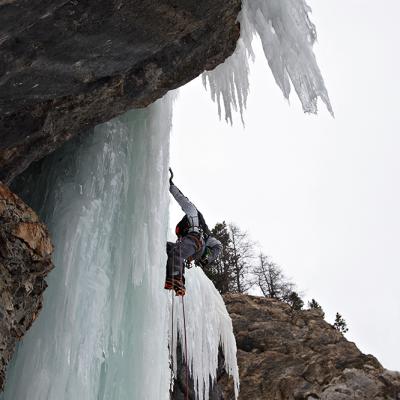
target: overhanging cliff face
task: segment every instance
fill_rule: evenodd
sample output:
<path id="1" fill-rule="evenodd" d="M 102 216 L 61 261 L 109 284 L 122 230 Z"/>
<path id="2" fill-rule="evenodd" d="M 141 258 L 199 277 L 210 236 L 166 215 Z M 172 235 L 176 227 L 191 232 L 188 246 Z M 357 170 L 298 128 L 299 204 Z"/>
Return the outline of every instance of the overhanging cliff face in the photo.
<path id="1" fill-rule="evenodd" d="M 5 369 L 13 353 L 16 344 L 30 327 L 37 316 L 42 307 L 43 293 L 46 287 L 45 277 L 52 268 L 51 255 L 53 248 L 46 228 L 39 220 L 34 211 L 26 205 L 4 185 L 0 183 L 0 390 L 3 389 L 5 373 Z"/>
<path id="2" fill-rule="evenodd" d="M 224 298 L 232 320 L 238 349 L 238 361 L 240 377 L 240 400 L 312 400 L 316 399 L 327 400 L 400 399 L 400 373 L 385 370 L 373 356 L 361 353 L 354 343 L 347 341 L 345 337 L 324 320 L 320 311 L 316 310 L 294 311 L 286 304 L 272 299 L 242 295 L 226 295 Z M 233 399 L 232 383 L 227 380 L 227 376 L 221 371 L 214 400 L 222 400 Z"/>
<path id="3" fill-rule="evenodd" d="M 236 21 L 241 4 L 240 0 L 161 0 L 156 2 L 149 0 L 99 0 L 95 1 L 57 0 L 0 0 L 0 180 L 9 182 L 33 161 L 41 158 L 52 151 L 74 135 L 120 114 L 131 108 L 144 107 L 161 97 L 169 90 L 176 88 L 191 80 L 205 70 L 213 69 L 234 51 L 239 34 L 239 27 Z"/>

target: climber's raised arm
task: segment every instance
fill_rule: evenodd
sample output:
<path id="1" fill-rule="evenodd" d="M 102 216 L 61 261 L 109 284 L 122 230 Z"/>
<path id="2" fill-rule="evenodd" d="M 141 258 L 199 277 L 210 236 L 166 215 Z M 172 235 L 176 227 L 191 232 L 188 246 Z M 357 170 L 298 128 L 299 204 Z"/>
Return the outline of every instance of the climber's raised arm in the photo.
<path id="1" fill-rule="evenodd" d="M 172 170 L 170 170 L 171 174 L 170 183 L 170 192 L 188 218 L 189 222 L 192 227 L 198 227 L 199 225 L 198 210 L 190 200 L 185 196 L 183 194 L 173 182 L 172 179 L 173 177 Z"/>
<path id="2" fill-rule="evenodd" d="M 198 226 L 199 224 L 198 217 L 198 213 L 197 209 L 191 201 L 172 183 L 170 186 L 170 192 L 174 198 L 180 206 L 189 219 L 190 222 L 192 226 Z"/>

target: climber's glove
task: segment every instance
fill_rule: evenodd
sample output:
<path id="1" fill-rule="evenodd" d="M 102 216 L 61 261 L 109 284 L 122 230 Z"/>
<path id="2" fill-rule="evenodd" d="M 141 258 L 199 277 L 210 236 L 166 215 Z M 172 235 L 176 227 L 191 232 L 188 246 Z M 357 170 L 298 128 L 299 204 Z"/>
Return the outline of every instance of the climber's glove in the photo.
<path id="1" fill-rule="evenodd" d="M 172 169 L 170 168 L 169 167 L 170 177 L 169 181 L 170 185 L 174 185 L 172 180 L 173 180 L 174 175 Z"/>
<path id="2" fill-rule="evenodd" d="M 209 255 L 211 255 L 211 251 L 207 246 L 201 258 L 197 261 L 196 265 L 203 267 L 207 266 L 209 263 Z"/>

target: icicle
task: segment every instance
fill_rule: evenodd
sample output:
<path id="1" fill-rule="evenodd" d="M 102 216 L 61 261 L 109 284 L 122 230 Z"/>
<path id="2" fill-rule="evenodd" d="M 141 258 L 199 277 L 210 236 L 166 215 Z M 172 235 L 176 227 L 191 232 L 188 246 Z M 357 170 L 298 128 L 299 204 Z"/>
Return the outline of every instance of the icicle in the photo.
<path id="1" fill-rule="evenodd" d="M 186 279 L 187 294 L 185 298 L 188 352 L 188 362 L 197 398 L 201 400 L 208 399 L 210 380 L 215 381 L 218 364 L 218 350 L 221 345 L 225 360 L 225 368 L 228 374 L 234 378 L 235 399 L 238 395 L 239 385 L 239 377 L 236 356 L 236 342 L 233 333 L 232 323 L 221 296 L 212 283 L 200 268 L 195 267 L 187 271 Z M 180 300 L 174 302 L 174 326 L 178 327 L 180 337 L 184 338 L 182 304 Z M 174 341 L 174 349 L 175 355 L 177 344 L 175 336 Z"/>
<path id="2" fill-rule="evenodd" d="M 309 17 L 311 9 L 304 0 L 243 0 L 239 21 L 241 25 L 241 36 L 234 54 L 230 57 L 224 63 L 213 70 L 203 74 L 203 84 L 208 82 L 213 100 L 217 99 L 219 114 L 221 118 L 221 98 L 224 105 L 225 119 L 232 123 L 232 109 L 240 112 L 243 122 L 243 112 L 249 91 L 248 70 L 248 58 L 254 58 L 254 53 L 252 47 L 252 40 L 255 34 L 260 37 L 265 55 L 274 77 L 285 98 L 289 98 L 292 84 L 298 96 L 305 112 L 316 113 L 318 97 L 323 101 L 331 114 L 333 113 L 328 94 L 312 48 L 316 40 L 316 29 Z M 239 102 L 239 108 L 237 104 L 237 98 Z"/>
<path id="3" fill-rule="evenodd" d="M 221 118 L 222 111 L 221 102 L 221 98 L 224 106 L 225 116 L 225 121 L 232 123 L 232 110 L 239 111 L 243 122 L 243 113 L 246 103 L 249 91 L 249 86 L 248 75 L 249 71 L 248 58 L 248 52 L 244 44 L 243 40 L 239 38 L 236 49 L 233 55 L 227 59 L 224 63 L 213 70 L 209 72 L 204 72 L 202 77 L 203 81 L 203 85 L 207 88 L 207 82 L 210 90 L 212 100 L 217 101 L 219 118 Z"/>

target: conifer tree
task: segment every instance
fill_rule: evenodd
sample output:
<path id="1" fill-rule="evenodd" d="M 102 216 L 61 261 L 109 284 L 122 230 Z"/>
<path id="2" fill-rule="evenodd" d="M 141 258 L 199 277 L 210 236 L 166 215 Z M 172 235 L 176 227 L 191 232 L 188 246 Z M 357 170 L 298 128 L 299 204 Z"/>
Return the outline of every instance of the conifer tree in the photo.
<path id="1" fill-rule="evenodd" d="M 288 297 L 287 302 L 292 308 L 294 310 L 300 310 L 303 308 L 304 304 L 303 300 L 301 298 L 297 292 L 293 291 L 292 291 Z"/>
<path id="2" fill-rule="evenodd" d="M 203 269 L 206 274 L 212 281 L 221 294 L 227 293 L 233 291 L 233 284 L 234 278 L 232 256 L 231 240 L 228 227 L 225 221 L 221 223 L 217 223 L 211 232 L 214 237 L 220 241 L 223 247 L 219 258 L 214 262 L 203 267 Z"/>
<path id="3" fill-rule="evenodd" d="M 347 324 L 343 317 L 337 312 L 336 315 L 335 321 L 333 325 L 335 329 L 336 329 L 343 334 L 347 332 L 348 330 Z"/>
<path id="4" fill-rule="evenodd" d="M 252 283 L 249 278 L 249 274 L 252 268 L 254 243 L 249 238 L 248 234 L 233 224 L 228 224 L 224 221 L 221 223 L 217 223 L 211 232 L 214 237 L 220 241 L 223 247 L 219 258 L 214 262 L 203 267 L 204 272 L 212 281 L 221 294 L 228 293 L 245 293 L 251 287 Z"/>
<path id="5" fill-rule="evenodd" d="M 314 299 L 312 299 L 312 300 L 308 302 L 308 308 L 311 309 L 316 309 L 321 311 L 324 318 L 325 314 L 322 308 L 318 302 Z"/>

